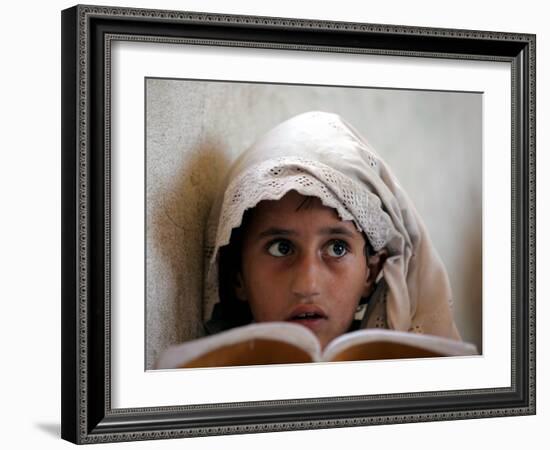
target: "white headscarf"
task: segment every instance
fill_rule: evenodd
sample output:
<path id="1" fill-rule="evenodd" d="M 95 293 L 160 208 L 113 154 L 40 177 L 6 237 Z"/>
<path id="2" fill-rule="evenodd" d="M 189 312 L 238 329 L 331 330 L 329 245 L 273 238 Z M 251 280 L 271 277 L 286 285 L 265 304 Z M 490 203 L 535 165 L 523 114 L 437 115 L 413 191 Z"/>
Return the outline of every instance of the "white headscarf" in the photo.
<path id="1" fill-rule="evenodd" d="M 234 163 L 223 185 L 222 194 L 214 202 L 206 233 L 207 274 L 205 288 L 205 320 L 211 316 L 213 306 L 218 300 L 218 273 L 217 260 L 219 248 L 229 243 L 232 230 L 240 226 L 245 211 L 263 200 L 278 200 L 292 189 L 305 196 L 317 196 L 324 205 L 335 209 L 342 220 L 352 220 L 360 231 L 364 233 L 375 251 L 386 248 L 388 255 L 382 269 L 382 279 L 371 298 L 367 315 L 361 324 L 362 328 L 376 327 L 430 334 L 460 339 L 451 312 L 451 289 L 445 269 L 414 206 L 387 165 L 355 130 L 337 115 L 323 112 L 308 112 L 294 117 L 273 128 L 242 154 Z"/>

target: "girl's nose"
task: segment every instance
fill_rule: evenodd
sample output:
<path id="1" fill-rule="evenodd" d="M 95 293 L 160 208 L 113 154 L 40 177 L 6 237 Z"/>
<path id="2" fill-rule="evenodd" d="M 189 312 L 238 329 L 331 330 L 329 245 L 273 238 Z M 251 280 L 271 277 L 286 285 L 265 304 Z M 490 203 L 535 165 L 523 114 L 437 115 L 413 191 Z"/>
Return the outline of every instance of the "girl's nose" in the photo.
<path id="1" fill-rule="evenodd" d="M 313 254 L 307 254 L 301 256 L 293 267 L 292 280 L 291 288 L 293 295 L 301 299 L 314 297 L 320 294 L 320 285 L 319 285 L 321 273 L 317 256 Z"/>

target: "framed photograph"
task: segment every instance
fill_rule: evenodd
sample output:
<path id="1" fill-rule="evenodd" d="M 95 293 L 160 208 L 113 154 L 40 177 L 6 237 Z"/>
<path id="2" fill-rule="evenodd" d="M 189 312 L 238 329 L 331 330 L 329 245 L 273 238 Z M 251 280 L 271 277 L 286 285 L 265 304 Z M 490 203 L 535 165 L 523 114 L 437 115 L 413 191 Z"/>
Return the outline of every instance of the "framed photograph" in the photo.
<path id="1" fill-rule="evenodd" d="M 78 6 L 62 11 L 62 438 L 79 444 L 535 414 L 535 35 L 527 34 L 91 6 Z"/>

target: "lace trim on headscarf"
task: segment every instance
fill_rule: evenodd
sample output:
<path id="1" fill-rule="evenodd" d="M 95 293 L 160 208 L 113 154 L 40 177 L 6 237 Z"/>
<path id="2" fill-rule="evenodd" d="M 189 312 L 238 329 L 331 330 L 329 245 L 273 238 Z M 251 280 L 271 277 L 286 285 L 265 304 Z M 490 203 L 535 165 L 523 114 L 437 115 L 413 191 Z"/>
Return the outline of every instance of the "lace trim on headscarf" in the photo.
<path id="1" fill-rule="evenodd" d="M 323 205 L 336 210 L 341 220 L 353 221 L 360 232 L 364 232 L 375 251 L 384 248 L 396 231 L 388 214 L 382 210 L 380 199 L 365 188 L 337 171 L 319 162 L 297 157 L 282 157 L 263 162 L 249 168 L 232 181 L 225 192 L 220 220 L 216 229 L 210 228 L 207 237 L 207 256 L 212 264 L 215 259 L 219 248 L 229 243 L 232 230 L 240 226 L 245 211 L 256 206 L 261 200 L 278 200 L 293 189 L 304 196 L 313 196 L 319 198 Z"/>

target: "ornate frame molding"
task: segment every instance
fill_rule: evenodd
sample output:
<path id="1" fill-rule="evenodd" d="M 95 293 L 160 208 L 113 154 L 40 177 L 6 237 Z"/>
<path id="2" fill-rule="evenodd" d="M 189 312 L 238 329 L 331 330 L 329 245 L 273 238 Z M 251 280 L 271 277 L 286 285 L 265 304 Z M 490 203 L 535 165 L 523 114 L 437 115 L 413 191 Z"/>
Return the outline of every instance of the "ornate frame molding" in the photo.
<path id="1" fill-rule="evenodd" d="M 62 63 L 63 90 L 62 169 L 63 234 L 62 293 L 62 437 L 76 443 L 91 443 L 354 426 L 535 414 L 535 62 L 535 35 L 296 19 L 89 6 L 76 6 L 62 12 Z M 339 397 L 278 401 L 112 410 L 110 396 L 110 89 L 111 43 L 117 40 L 338 52 L 510 62 L 512 67 L 512 384 L 509 388 L 350 397 Z"/>

